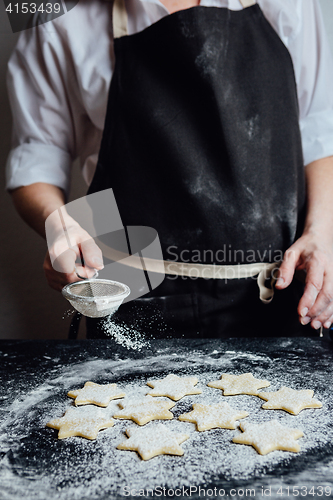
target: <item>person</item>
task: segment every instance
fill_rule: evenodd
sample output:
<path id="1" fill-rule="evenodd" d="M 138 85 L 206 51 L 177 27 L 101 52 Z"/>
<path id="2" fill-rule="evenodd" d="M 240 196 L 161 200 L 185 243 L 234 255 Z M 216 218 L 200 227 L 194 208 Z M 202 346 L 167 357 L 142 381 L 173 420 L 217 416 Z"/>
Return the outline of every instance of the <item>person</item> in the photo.
<path id="1" fill-rule="evenodd" d="M 302 335 L 333 323 L 333 198 L 331 194 L 333 186 L 333 66 L 319 5 L 316 0 L 178 0 L 130 0 L 110 2 L 82 0 L 67 14 L 52 22 L 22 33 L 9 63 L 9 92 L 14 118 L 14 140 L 7 167 L 9 189 L 18 212 L 39 234 L 44 235 L 46 217 L 65 203 L 69 187 L 70 165 L 78 157 L 91 194 L 112 186 L 124 226 L 150 226 L 158 231 L 166 260 L 204 264 L 210 266 L 221 264 L 221 249 L 225 248 L 223 265 L 231 266 L 253 262 L 273 262 L 278 254 L 282 255 L 274 300 L 268 305 L 259 301 L 256 281 L 250 278 L 227 280 L 167 276 L 161 286 L 139 301 L 155 305 L 180 334 L 205 336 Z M 59 290 L 67 283 L 78 280 L 73 268 L 76 256 L 73 250 L 72 265 L 64 274 L 53 269 L 49 253 L 43 263 L 49 285 Z M 85 262 L 89 268 L 103 269 L 102 254 L 94 243 L 84 253 Z M 68 215 L 67 224 L 78 253 L 86 234 Z M 58 255 L 67 244 L 60 235 L 50 252 Z M 296 269 L 306 271 L 305 287 L 294 278 Z M 127 309 L 135 310 L 136 303 L 129 303 Z"/>

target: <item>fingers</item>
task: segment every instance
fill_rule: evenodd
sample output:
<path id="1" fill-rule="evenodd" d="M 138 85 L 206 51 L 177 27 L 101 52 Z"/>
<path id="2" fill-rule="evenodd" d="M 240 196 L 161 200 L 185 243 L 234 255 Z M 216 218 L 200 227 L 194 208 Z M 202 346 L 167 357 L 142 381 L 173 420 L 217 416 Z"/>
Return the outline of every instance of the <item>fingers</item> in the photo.
<path id="1" fill-rule="evenodd" d="M 104 268 L 103 259 L 102 252 L 93 239 L 91 238 L 81 243 L 81 249 L 85 264 L 91 268 L 94 268 L 99 270 Z"/>
<path id="2" fill-rule="evenodd" d="M 75 263 L 79 260 L 81 265 L 84 265 L 85 267 L 99 270 L 103 269 L 103 257 L 100 249 L 95 242 L 83 229 L 76 225 L 70 232 L 71 247 L 69 247 L 67 237 L 62 233 L 60 234 L 49 249 L 50 259 L 55 270 L 61 273 L 68 274 L 72 274 L 75 270 Z M 92 277 L 94 273 L 90 273 L 89 268 L 86 272 L 82 271 L 82 275 L 86 277 Z"/>
<path id="3" fill-rule="evenodd" d="M 307 314 L 307 317 L 311 318 L 311 325 L 316 329 L 320 328 L 321 326 L 325 326 L 325 328 L 329 328 L 331 323 L 330 319 L 333 314 L 333 272 L 329 268 L 323 276 L 323 284 L 321 289 L 317 296 L 315 301 L 313 305 Z"/>
<path id="4" fill-rule="evenodd" d="M 293 279 L 294 273 L 299 261 L 300 252 L 296 246 L 297 245 L 293 245 L 284 255 L 284 259 L 280 267 L 279 271 L 279 275 L 278 279 L 275 286 L 279 289 L 283 289 L 289 286 Z"/>
<path id="5" fill-rule="evenodd" d="M 313 328 L 318 329 L 322 326 L 327 329 L 330 328 L 331 325 L 333 321 L 332 322 L 333 314 L 333 307 L 332 303 L 323 311 L 324 312 L 314 319 L 311 324 Z"/>
<path id="6" fill-rule="evenodd" d="M 68 248 L 64 251 L 55 259 L 54 259 L 52 264 L 55 271 L 64 274 L 72 275 L 74 273 L 85 279 L 94 277 L 95 269 L 101 270 L 104 267 L 102 257 L 102 252 L 91 238 L 75 248 Z M 80 264 L 76 264 L 77 260 L 81 260 Z"/>
<path id="7" fill-rule="evenodd" d="M 307 271 L 306 283 L 303 295 L 299 303 L 298 308 L 298 312 L 301 318 L 301 323 L 305 325 L 311 322 L 315 318 L 311 315 L 310 311 L 313 307 L 321 290 L 322 290 L 324 278 L 324 268 L 322 264 L 317 260 L 313 259 Z"/>
<path id="8" fill-rule="evenodd" d="M 331 316 L 330 316 L 328 320 L 326 320 L 323 326 L 325 327 L 323 328 L 329 329 L 331 326 L 333 322 L 333 315 Z"/>
<path id="9" fill-rule="evenodd" d="M 75 272 L 75 262 L 76 264 L 77 255 L 73 248 L 66 248 L 68 249 L 64 251 L 54 259 L 52 265 L 55 271 L 65 274 L 71 274 Z"/>
<path id="10" fill-rule="evenodd" d="M 333 321 L 333 260 L 332 249 L 322 245 L 318 245 L 318 241 L 314 240 L 312 236 L 307 235 L 302 237 L 293 245 L 286 252 L 279 271 L 279 278 L 276 284 L 276 288 L 280 289 L 284 289 L 291 283 L 296 269 L 306 271 L 305 289 L 298 306 L 298 313 L 300 317 L 300 321 L 303 325 L 310 324 L 314 329 L 318 329 L 323 326 L 328 329 Z"/>
<path id="11" fill-rule="evenodd" d="M 52 265 L 49 254 L 48 252 L 44 261 L 43 268 L 45 276 L 50 287 L 57 291 L 61 291 L 63 287 L 69 283 L 73 282 L 78 281 L 78 277 L 74 272 L 70 273 L 61 273 L 55 270 Z"/>
<path id="12" fill-rule="evenodd" d="M 72 248 L 68 248 L 67 242 L 62 240 L 57 242 L 57 245 L 51 249 L 52 255 L 52 263 L 48 252 L 44 262 L 44 272 L 49 285 L 57 291 L 61 291 L 63 287 L 69 283 L 75 282 L 79 280 L 79 276 L 86 279 L 92 278 L 95 274 L 95 269 L 102 269 L 104 265 L 101 251 L 92 238 L 89 238 Z M 84 266 L 76 263 L 79 255 L 83 260 Z"/>

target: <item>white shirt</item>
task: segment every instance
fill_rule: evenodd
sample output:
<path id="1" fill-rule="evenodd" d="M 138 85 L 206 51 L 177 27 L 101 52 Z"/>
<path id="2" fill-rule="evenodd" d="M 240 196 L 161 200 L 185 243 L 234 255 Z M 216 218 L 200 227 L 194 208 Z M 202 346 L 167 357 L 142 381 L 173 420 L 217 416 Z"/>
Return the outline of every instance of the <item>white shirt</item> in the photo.
<path id="1" fill-rule="evenodd" d="M 89 184 L 94 174 L 104 123 L 108 93 L 114 60 L 112 39 L 110 33 L 110 3 L 104 3 L 100 0 L 81 0 L 76 7 L 58 19 L 21 33 L 17 46 L 9 61 L 8 88 L 14 121 L 13 144 L 7 163 L 7 188 L 12 189 L 37 182 L 45 182 L 58 186 L 68 193 L 72 161 L 79 157 L 85 181 Z M 300 124 L 305 165 L 317 159 L 333 155 L 333 64 L 318 0 L 258 0 L 261 9 L 288 49 L 293 61 L 297 86 L 300 111 Z M 157 0 L 126 0 L 129 35 L 140 31 L 168 14 L 167 9 Z M 240 0 L 201 0 L 201 6 L 226 7 L 233 10 L 242 9 Z"/>

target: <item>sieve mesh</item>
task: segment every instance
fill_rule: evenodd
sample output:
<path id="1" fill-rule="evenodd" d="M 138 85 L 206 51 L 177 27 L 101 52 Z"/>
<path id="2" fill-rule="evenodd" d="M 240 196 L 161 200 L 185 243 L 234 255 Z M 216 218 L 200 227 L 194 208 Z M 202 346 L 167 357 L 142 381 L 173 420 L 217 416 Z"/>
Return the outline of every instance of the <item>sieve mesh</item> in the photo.
<path id="1" fill-rule="evenodd" d="M 75 283 L 70 287 L 68 291 L 73 295 L 84 298 L 85 297 L 104 297 L 106 298 L 110 296 L 114 297 L 121 294 L 125 292 L 125 288 L 113 283 L 98 282 L 88 281 L 89 282 Z"/>
<path id="2" fill-rule="evenodd" d="M 112 314 L 117 310 L 125 298 L 130 294 L 130 290 L 128 286 L 124 284 L 109 280 L 92 279 L 69 284 L 64 287 L 62 291 L 63 296 L 67 299 L 76 310 L 89 317 L 103 317 L 107 315 Z"/>

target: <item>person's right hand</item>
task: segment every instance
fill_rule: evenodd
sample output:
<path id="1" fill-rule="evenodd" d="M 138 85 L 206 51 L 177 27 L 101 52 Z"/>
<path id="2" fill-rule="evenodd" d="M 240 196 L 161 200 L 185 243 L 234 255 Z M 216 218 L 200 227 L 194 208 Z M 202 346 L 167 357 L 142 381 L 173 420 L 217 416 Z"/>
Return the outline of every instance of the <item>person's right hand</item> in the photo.
<path id="1" fill-rule="evenodd" d="M 85 230 L 84 230 L 78 224 L 74 223 L 66 226 L 70 243 L 70 248 L 65 234 L 61 229 L 52 235 L 52 242 L 46 255 L 43 266 L 44 272 L 49 285 L 55 290 L 60 291 L 66 284 L 78 281 L 80 281 L 75 271 L 75 266 L 79 275 L 86 278 L 91 278 L 95 274 L 95 270 L 99 270 L 103 269 L 103 259 L 101 250 Z M 82 265 L 82 259 L 83 257 L 84 267 Z"/>

